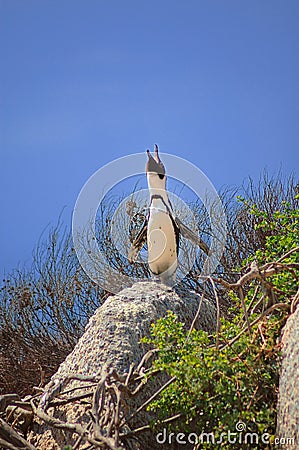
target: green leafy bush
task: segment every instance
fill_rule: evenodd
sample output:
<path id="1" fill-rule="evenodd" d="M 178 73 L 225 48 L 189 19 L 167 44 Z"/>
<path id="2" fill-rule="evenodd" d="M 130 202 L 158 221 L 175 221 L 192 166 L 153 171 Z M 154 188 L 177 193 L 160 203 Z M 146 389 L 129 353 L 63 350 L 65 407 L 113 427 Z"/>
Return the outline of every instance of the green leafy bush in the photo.
<path id="1" fill-rule="evenodd" d="M 253 274 L 244 285 L 237 286 L 232 284 L 230 292 L 231 304 L 227 318 L 221 318 L 217 331 L 211 336 L 200 330 L 185 330 L 184 326 L 173 313 L 169 312 L 167 316 L 157 321 L 151 328 L 151 337 L 143 340 L 159 350 L 158 356 L 153 365 L 153 371 L 163 371 L 172 379 L 172 383 L 150 404 L 150 408 L 158 413 L 159 420 L 156 426 L 161 428 L 167 426 L 169 431 L 196 433 L 200 437 L 208 438 L 201 433 L 211 433 L 209 440 L 202 440 L 199 448 L 241 448 L 270 448 L 274 437 L 276 421 L 276 410 L 279 374 L 279 355 L 281 330 L 289 314 L 293 298 L 298 288 L 299 264 L 299 210 L 290 208 L 290 204 L 283 202 L 279 211 L 269 214 L 242 200 L 257 220 L 256 228 L 262 228 L 266 235 L 265 248 L 261 249 L 244 261 L 243 268 L 244 272 Z M 179 421 L 168 420 L 179 414 Z M 236 433 L 233 439 L 228 440 L 229 433 Z M 252 436 L 257 437 L 258 441 L 252 440 Z"/>

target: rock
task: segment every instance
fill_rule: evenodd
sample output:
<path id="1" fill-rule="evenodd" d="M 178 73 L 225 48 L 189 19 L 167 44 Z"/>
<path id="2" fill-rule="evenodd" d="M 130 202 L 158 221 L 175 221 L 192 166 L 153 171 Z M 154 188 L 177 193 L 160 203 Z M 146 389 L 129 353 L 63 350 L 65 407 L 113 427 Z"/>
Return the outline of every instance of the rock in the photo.
<path id="1" fill-rule="evenodd" d="M 299 449 L 299 306 L 296 311 L 290 316 L 283 330 L 282 341 L 282 359 L 280 375 L 277 426 L 277 435 L 280 440 L 282 448 Z"/>
<path id="2" fill-rule="evenodd" d="M 162 284 L 151 281 L 137 283 L 115 295 L 109 297 L 90 319 L 83 334 L 72 352 L 61 365 L 46 387 L 43 397 L 44 403 L 51 399 L 51 394 L 55 389 L 61 393 L 71 389 L 83 389 L 83 380 L 73 380 L 66 385 L 65 381 L 72 374 L 91 377 L 105 371 L 115 369 L 120 376 L 128 373 L 131 363 L 137 365 L 148 349 L 139 341 L 142 337 L 149 334 L 150 325 L 158 319 L 166 315 L 168 310 L 176 313 L 179 319 L 189 328 L 201 302 L 201 309 L 195 324 L 196 328 L 211 332 L 216 329 L 216 310 L 214 305 L 194 292 L 181 287 L 170 288 Z M 28 440 L 39 449 L 59 449 L 67 445 L 74 445 L 75 439 L 73 433 L 54 429 L 49 425 L 35 421 L 33 429 Z M 49 409 L 49 414 L 56 418 L 86 426 L 90 420 L 90 404 L 84 401 L 77 402 Z M 157 377 L 146 385 L 145 392 L 137 398 L 127 398 L 126 403 L 127 410 L 123 414 L 129 414 L 147 399 L 163 383 L 161 377 Z M 142 434 L 142 443 L 134 442 L 122 448 L 142 448 L 142 450 L 152 450 L 162 447 L 157 444 L 152 432 Z M 140 413 L 133 417 L 129 424 L 131 429 L 147 425 L 153 417 L 145 408 Z M 84 440 L 77 448 L 84 449 Z"/>

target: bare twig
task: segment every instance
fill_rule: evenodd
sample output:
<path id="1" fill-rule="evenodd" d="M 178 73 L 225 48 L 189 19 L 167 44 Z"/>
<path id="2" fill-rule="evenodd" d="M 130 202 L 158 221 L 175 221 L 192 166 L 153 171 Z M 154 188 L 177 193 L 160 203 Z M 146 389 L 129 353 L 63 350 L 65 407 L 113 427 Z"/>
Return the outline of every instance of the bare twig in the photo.
<path id="1" fill-rule="evenodd" d="M 248 313 L 249 313 L 251 308 L 255 301 L 259 291 L 260 287 L 259 283 L 255 288 L 254 293 L 250 302 L 247 309 Z M 254 307 L 255 309 L 255 306 Z"/>
<path id="2" fill-rule="evenodd" d="M 264 265 L 259 268 L 257 266 L 250 269 L 250 271 L 245 274 L 235 283 L 230 283 L 220 278 L 213 278 L 214 282 L 223 285 L 226 289 L 238 291 L 240 286 L 244 286 L 248 282 L 254 279 L 260 279 L 264 277 L 266 278 L 273 275 L 281 272 L 285 270 L 295 269 L 298 270 L 299 268 L 299 263 L 287 263 L 271 262 Z"/>
<path id="3" fill-rule="evenodd" d="M 266 310 L 257 318 L 253 321 L 250 323 L 251 327 L 255 325 L 257 323 L 263 318 L 268 315 L 273 311 L 277 309 L 290 309 L 290 305 L 286 303 L 278 303 L 273 305 Z M 226 344 L 221 348 L 222 350 L 229 346 L 233 345 L 240 337 L 242 335 L 247 331 L 247 328 L 243 328 L 243 330 Z"/>
<path id="4" fill-rule="evenodd" d="M 299 287 L 296 293 L 293 298 L 291 305 L 291 313 L 294 313 L 298 304 L 299 304 Z"/>
<path id="5" fill-rule="evenodd" d="M 147 425 L 140 427 L 128 432 L 120 434 L 120 438 L 126 438 L 135 436 L 142 433 L 153 429 L 151 425 Z M 186 416 L 187 415 L 183 413 L 179 413 L 166 419 L 161 421 L 160 424 L 165 425 L 169 424 L 176 421 L 181 418 Z"/>
<path id="6" fill-rule="evenodd" d="M 245 318 L 246 323 L 248 330 L 250 336 L 251 334 L 251 327 L 250 322 L 249 320 L 247 311 L 246 306 L 244 299 L 244 293 L 243 288 L 244 287 L 240 286 L 238 292 L 239 290 L 239 297 L 241 301 L 242 306 Z"/>
<path id="7" fill-rule="evenodd" d="M 129 369 L 129 370 L 126 377 L 125 381 L 124 385 L 125 383 L 125 386 L 128 386 L 129 383 L 132 375 L 135 364 L 133 363 L 131 363 Z"/>
<path id="8" fill-rule="evenodd" d="M 54 398 L 56 396 L 61 393 L 64 388 L 73 380 L 82 381 L 86 381 L 93 382 L 98 381 L 101 371 L 98 372 L 98 373 L 92 376 L 80 374 L 70 374 L 62 378 L 54 378 L 50 383 L 48 387 L 47 391 L 45 391 L 40 401 L 40 407 L 45 410 L 46 410 L 49 404 Z"/>
<path id="9" fill-rule="evenodd" d="M 151 357 L 155 355 L 159 350 L 156 348 L 148 351 L 142 358 L 140 362 L 137 367 L 136 372 L 139 373 L 140 373 L 143 367 L 148 361 Z"/>
<path id="10" fill-rule="evenodd" d="M 290 250 L 286 253 L 280 258 L 275 262 L 279 263 L 288 257 L 292 254 L 296 252 L 299 252 L 299 247 L 295 247 L 297 248 L 294 248 Z"/>
<path id="11" fill-rule="evenodd" d="M 84 438 L 80 435 L 77 440 L 72 447 L 72 450 L 77 450 L 79 447 L 83 439 Z M 90 420 L 87 425 L 86 428 L 86 433 L 87 433 L 91 430 L 93 423 L 93 422 L 94 421 Z"/>
<path id="12" fill-rule="evenodd" d="M 171 378 L 160 388 L 148 399 L 132 413 L 129 417 L 125 417 L 122 422 L 121 425 L 122 426 L 126 423 L 128 422 L 134 417 L 142 410 L 147 406 L 162 392 L 171 384 L 176 380 L 176 377 L 175 376 Z"/>
<path id="13" fill-rule="evenodd" d="M 115 441 L 116 445 L 119 445 L 120 424 L 121 410 L 121 406 L 122 394 L 120 390 L 115 386 L 114 387 L 116 398 L 115 416 L 114 420 L 115 434 Z"/>
<path id="14" fill-rule="evenodd" d="M 265 298 L 265 294 L 262 294 L 261 298 L 258 301 L 254 306 L 252 309 L 251 314 L 251 315 L 254 314 L 261 304 L 264 302 Z"/>
<path id="15" fill-rule="evenodd" d="M 185 343 L 188 341 L 193 329 L 194 329 L 195 325 L 196 322 L 199 316 L 201 309 L 203 300 L 205 293 L 206 287 L 204 283 L 204 289 L 201 295 L 199 303 L 196 314 L 195 315 L 190 327 L 186 338 Z"/>
<path id="16" fill-rule="evenodd" d="M 20 450 L 20 448 L 19 447 L 15 447 L 14 445 L 9 442 L 7 442 L 7 441 L 0 438 L 0 446 L 1 446 L 0 448 L 7 450 Z"/>
<path id="17" fill-rule="evenodd" d="M 18 434 L 15 430 L 2 419 L 0 417 L 0 435 L 1 439 L 2 439 L 18 449 L 37 450 L 36 448 L 25 439 Z"/>
<path id="18" fill-rule="evenodd" d="M 92 392 L 88 392 L 83 394 L 70 397 L 64 399 L 51 401 L 49 404 L 49 407 L 54 406 L 52 407 L 62 406 L 67 404 L 72 403 L 76 401 L 85 399 L 93 396 L 93 394 Z M 63 394 L 65 394 L 64 392 Z"/>
<path id="19" fill-rule="evenodd" d="M 5 394 L 0 396 L 0 412 L 4 412 L 8 404 L 9 404 L 13 401 L 19 400 L 20 399 L 19 395 L 15 394 Z"/>
<path id="20" fill-rule="evenodd" d="M 105 385 L 107 378 L 108 374 L 105 370 L 94 392 L 93 397 L 92 404 L 92 408 L 91 412 L 94 419 L 94 423 L 95 433 L 96 437 L 100 433 L 99 422 L 99 418 L 102 411 L 104 405 L 105 395 Z"/>
<path id="21" fill-rule="evenodd" d="M 113 439 L 102 435 L 98 435 L 96 439 L 92 438 L 87 432 L 80 424 L 64 422 L 47 414 L 43 409 L 36 407 L 32 400 L 31 403 L 35 415 L 45 422 L 50 426 L 61 429 L 73 432 L 77 434 L 85 441 L 89 442 L 98 448 L 104 444 L 111 450 L 118 450 L 118 448 L 115 444 Z"/>
<path id="22" fill-rule="evenodd" d="M 219 341 L 220 325 L 220 304 L 217 292 L 214 281 L 210 276 L 209 279 L 212 285 L 216 301 L 216 310 L 217 314 L 216 321 L 217 319 L 216 330 L 216 350 L 220 349 L 219 348 Z"/>

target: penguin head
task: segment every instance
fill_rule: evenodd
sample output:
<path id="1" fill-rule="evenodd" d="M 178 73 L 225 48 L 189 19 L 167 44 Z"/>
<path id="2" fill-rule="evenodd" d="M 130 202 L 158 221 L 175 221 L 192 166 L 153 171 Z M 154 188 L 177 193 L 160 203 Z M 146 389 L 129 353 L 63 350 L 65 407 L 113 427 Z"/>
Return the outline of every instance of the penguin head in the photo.
<path id="1" fill-rule="evenodd" d="M 147 152 L 148 160 L 146 164 L 146 171 L 149 187 L 161 189 L 165 189 L 166 185 L 166 177 L 165 168 L 159 156 L 158 151 L 158 147 L 159 146 L 155 145 L 154 155 L 153 157 L 148 149 Z"/>

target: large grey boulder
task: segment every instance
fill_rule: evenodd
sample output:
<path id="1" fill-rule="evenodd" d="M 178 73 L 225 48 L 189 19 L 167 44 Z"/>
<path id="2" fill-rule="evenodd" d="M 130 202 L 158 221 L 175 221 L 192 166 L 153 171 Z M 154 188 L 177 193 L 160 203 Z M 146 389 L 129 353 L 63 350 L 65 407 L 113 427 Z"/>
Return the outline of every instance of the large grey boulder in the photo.
<path id="1" fill-rule="evenodd" d="M 59 392 L 60 398 L 63 398 L 63 393 L 69 391 L 80 393 L 84 391 L 85 377 L 92 377 L 105 371 L 113 369 L 121 376 L 128 373 L 133 362 L 136 367 L 148 349 L 139 340 L 144 336 L 149 335 L 150 325 L 158 319 L 166 315 L 168 310 L 176 313 L 180 321 L 184 322 L 187 328 L 191 326 L 200 304 L 200 312 L 197 316 L 195 327 L 210 332 L 216 331 L 216 311 L 215 306 L 201 296 L 182 287 L 171 288 L 159 283 L 150 281 L 137 283 L 115 295 L 109 297 L 90 319 L 82 336 L 72 352 L 61 365 L 46 388 L 41 404 L 43 406 L 53 398 L 53 392 Z M 39 449 L 60 449 L 67 445 L 74 445 L 76 438 L 74 433 L 58 429 L 41 420 L 34 422 L 33 430 L 29 437 L 30 442 Z M 83 427 L 87 427 L 91 415 L 90 411 L 91 407 L 87 398 L 76 402 L 50 408 L 45 412 L 53 417 L 71 423 L 78 423 Z M 165 380 L 158 376 L 148 383 L 140 396 L 126 399 L 126 410 L 122 412 L 127 416 L 133 413 L 154 392 L 158 389 Z M 129 447 L 125 444 L 122 448 L 132 448 L 146 450 L 153 450 L 162 446 L 157 444 L 153 431 L 140 434 Z M 126 428 L 130 430 L 146 426 L 153 417 L 144 407 L 139 414 L 133 415 Z M 76 449 L 87 448 L 83 438 L 81 443 L 77 440 Z M 70 374 L 78 374 L 77 379 L 73 379 L 66 384 L 65 380 L 70 379 Z"/>
<path id="2" fill-rule="evenodd" d="M 283 449 L 299 449 L 299 306 L 296 310 L 288 319 L 283 331 L 282 340 L 282 359 L 280 377 L 277 428 L 277 435 Z"/>

